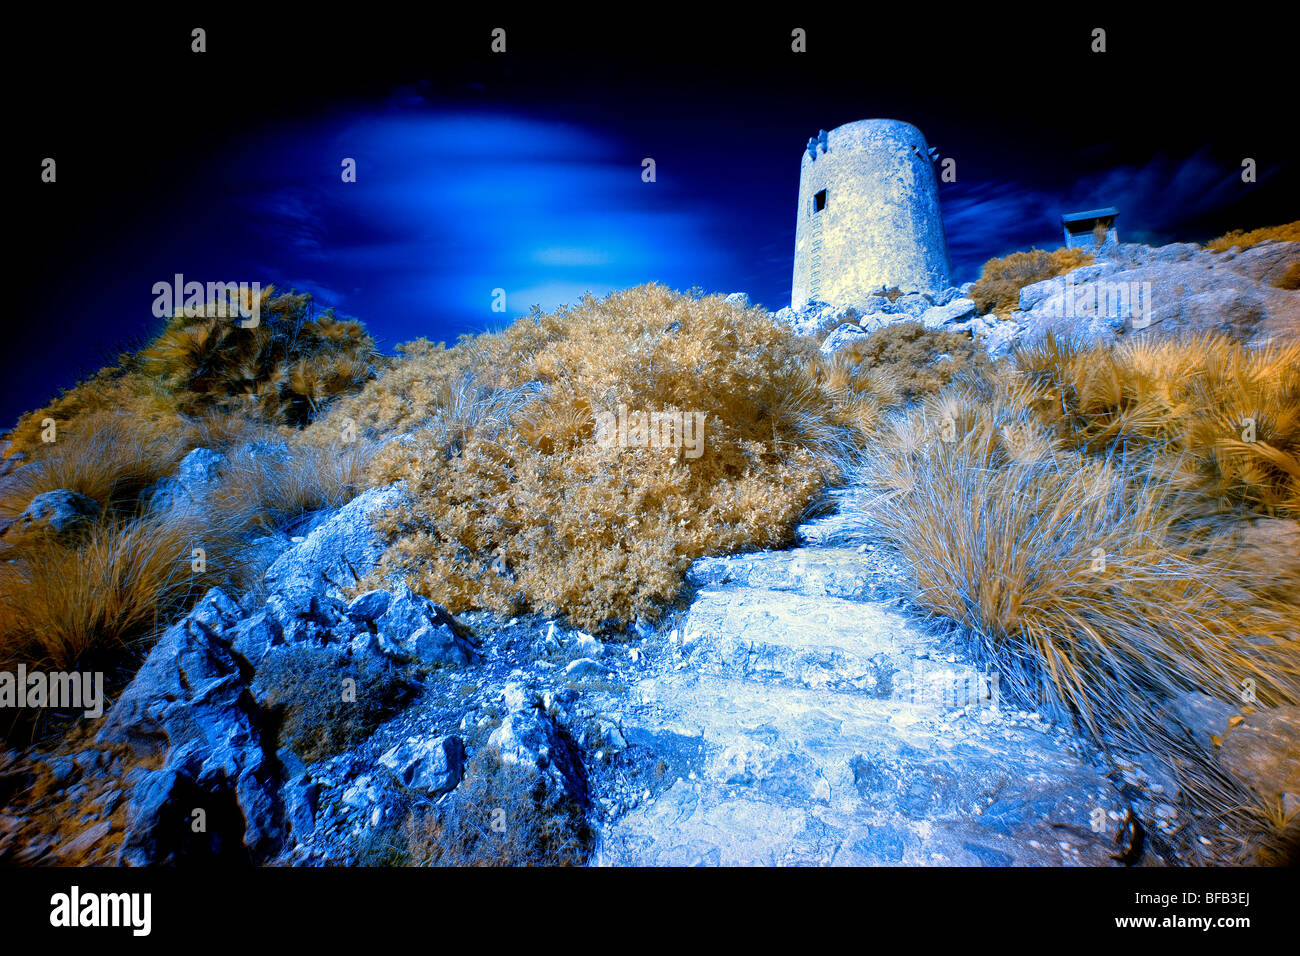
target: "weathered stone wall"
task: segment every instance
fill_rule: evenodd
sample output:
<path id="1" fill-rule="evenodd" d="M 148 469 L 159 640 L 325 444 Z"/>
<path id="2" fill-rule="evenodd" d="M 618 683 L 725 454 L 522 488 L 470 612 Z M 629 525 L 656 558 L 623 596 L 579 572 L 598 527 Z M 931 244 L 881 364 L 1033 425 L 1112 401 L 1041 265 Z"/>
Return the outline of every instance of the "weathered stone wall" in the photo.
<path id="1" fill-rule="evenodd" d="M 902 290 L 936 293 L 948 288 L 950 269 L 947 246 L 939 205 L 935 173 L 923 134 L 912 125 L 894 120 L 865 120 L 839 126 L 828 134 L 829 150 L 818 149 L 816 159 L 805 150 L 801 166 L 792 307 L 800 310 L 810 299 L 835 304 L 851 304 L 865 293 L 895 286 Z M 815 195 L 826 190 L 825 207 L 814 210 Z"/>

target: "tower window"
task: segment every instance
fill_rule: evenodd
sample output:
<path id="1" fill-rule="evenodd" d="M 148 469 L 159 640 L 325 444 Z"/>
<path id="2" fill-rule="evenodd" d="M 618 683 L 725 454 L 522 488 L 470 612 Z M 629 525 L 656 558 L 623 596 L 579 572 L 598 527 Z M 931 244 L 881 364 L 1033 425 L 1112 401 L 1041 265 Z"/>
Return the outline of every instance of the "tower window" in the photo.
<path id="1" fill-rule="evenodd" d="M 826 190 L 824 189 L 815 194 L 813 198 L 813 211 L 816 212 L 822 211 L 826 205 Z"/>

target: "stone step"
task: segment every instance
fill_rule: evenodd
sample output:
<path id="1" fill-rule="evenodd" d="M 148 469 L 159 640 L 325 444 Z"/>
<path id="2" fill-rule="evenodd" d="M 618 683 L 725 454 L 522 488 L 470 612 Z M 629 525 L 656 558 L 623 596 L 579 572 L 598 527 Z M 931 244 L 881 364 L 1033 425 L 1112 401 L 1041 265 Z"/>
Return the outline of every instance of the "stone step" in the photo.
<path id="1" fill-rule="evenodd" d="M 829 596 L 854 601 L 878 601 L 896 594 L 894 582 L 881 576 L 884 559 L 873 553 L 861 553 L 854 548 L 830 547 L 808 547 L 791 550 L 758 552 L 733 556 L 704 558 L 695 562 L 687 573 L 688 581 L 695 586 L 716 588 L 734 586 L 795 592 L 809 596 Z"/>
<path id="2" fill-rule="evenodd" d="M 812 547 L 843 547 L 860 544 L 866 537 L 861 527 L 860 521 L 851 515 L 833 514 L 825 517 L 814 519 L 799 526 L 796 530 L 796 539 L 800 544 Z"/>
<path id="3" fill-rule="evenodd" d="M 680 673 L 639 684 L 634 691 L 645 709 L 623 728 L 629 740 L 663 753 L 677 776 L 650 800 L 603 828 L 596 862 L 610 865 L 937 864 L 956 865 L 1109 864 L 1109 832 L 1097 835 L 1090 830 L 1097 809 L 1119 812 L 1108 781 L 1041 730 L 969 719 L 969 728 L 953 727 L 929 710 L 846 692 L 783 687 Z"/>
<path id="4" fill-rule="evenodd" d="M 1111 853 L 1117 851 L 1108 832 L 1094 833 L 1086 824 L 1041 820 L 1032 800 L 1015 804 L 1025 820 L 1017 827 L 986 826 L 977 818 L 938 820 L 892 812 L 863 815 L 846 814 L 813 805 L 801 805 L 716 786 L 700 780 L 679 780 L 652 800 L 600 830 L 592 866 L 1118 866 Z M 1063 807 L 1077 820 L 1080 814 Z"/>
<path id="5" fill-rule="evenodd" d="M 794 592 L 732 586 L 700 590 L 681 627 L 681 655 L 690 668 L 714 674 L 802 686 L 854 689 L 875 697 L 922 702 L 960 707 L 985 694 L 977 671 L 969 663 L 938 661 L 944 654 L 939 637 L 899 610 L 893 602 L 861 602 L 832 597 L 814 597 Z"/>

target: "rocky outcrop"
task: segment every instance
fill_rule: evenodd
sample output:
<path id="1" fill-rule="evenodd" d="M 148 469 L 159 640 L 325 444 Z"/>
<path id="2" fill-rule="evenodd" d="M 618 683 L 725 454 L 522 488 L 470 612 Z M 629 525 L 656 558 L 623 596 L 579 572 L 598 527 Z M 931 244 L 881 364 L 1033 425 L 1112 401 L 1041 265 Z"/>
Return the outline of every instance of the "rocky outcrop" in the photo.
<path id="1" fill-rule="evenodd" d="M 83 494 L 65 489 L 57 489 L 36 495 L 17 517 L 0 530 L 0 536 L 9 544 L 46 535 L 65 540 L 73 538 L 91 526 L 100 514 L 102 509 L 97 501 Z"/>
<path id="2" fill-rule="evenodd" d="M 1145 331 L 1164 336 L 1213 331 L 1253 343 L 1300 332 L 1300 292 L 1278 289 L 1275 284 L 1300 257 L 1300 242 L 1266 242 L 1246 250 L 1216 253 L 1186 242 L 1157 248 L 1130 244 L 1120 245 L 1108 259 L 1021 289 L 1018 311 L 1012 313 L 1019 341 L 1033 342 L 1050 332 L 1058 336 L 1108 340 Z"/>
<path id="3" fill-rule="evenodd" d="M 1040 340 L 1049 332 L 1059 337 L 1108 341 L 1137 333 L 1167 335 L 1215 331 L 1253 343 L 1300 334 L 1300 291 L 1278 288 L 1282 278 L 1300 259 L 1300 242 L 1266 242 L 1248 249 L 1216 253 L 1190 242 L 1157 247 L 1136 244 L 1110 244 L 1098 252 L 1099 261 L 1021 289 L 1017 310 L 1004 320 L 993 314 L 979 315 L 974 301 L 965 297 L 972 284 L 946 289 L 940 294 L 864 294 L 850 303 L 833 305 L 813 300 L 798 311 L 785 307 L 774 315 L 796 333 L 822 339 L 822 351 L 829 354 L 881 326 L 915 320 L 928 329 L 970 333 L 993 358 L 1004 355 L 1020 345 Z"/>

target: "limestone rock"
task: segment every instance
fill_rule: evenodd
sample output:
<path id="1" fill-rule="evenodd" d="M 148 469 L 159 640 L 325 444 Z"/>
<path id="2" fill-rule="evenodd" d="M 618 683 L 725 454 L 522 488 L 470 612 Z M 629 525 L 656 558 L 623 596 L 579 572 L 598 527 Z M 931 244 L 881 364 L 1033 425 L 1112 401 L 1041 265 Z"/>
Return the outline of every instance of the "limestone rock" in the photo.
<path id="1" fill-rule="evenodd" d="M 383 540 L 369 520 L 381 510 L 395 505 L 404 495 L 399 486 L 394 486 L 369 489 L 333 513 L 310 532 L 303 541 L 278 558 L 266 572 L 265 579 L 272 594 L 280 597 L 288 607 L 299 611 L 307 607 L 312 596 L 328 593 L 341 599 L 342 588 L 354 584 L 375 567 L 383 550 Z"/>
<path id="2" fill-rule="evenodd" d="M 386 752 L 379 760 L 380 764 L 393 773 L 405 788 L 434 796 L 449 792 L 457 786 L 463 777 L 465 768 L 465 748 L 460 738 L 454 735 L 431 738 L 412 737 Z"/>
<path id="3" fill-rule="evenodd" d="M 854 341 L 861 340 L 869 334 L 857 325 L 845 324 L 835 329 L 825 340 L 820 347 L 823 354 L 829 355 L 845 347 Z"/>
<path id="4" fill-rule="evenodd" d="M 976 302 L 967 298 L 957 298 L 942 306 L 934 306 L 925 310 L 921 316 L 922 325 L 927 329 L 936 330 L 941 328 L 950 323 L 960 322 L 975 315 L 977 310 Z"/>
<path id="5" fill-rule="evenodd" d="M 1275 800 L 1283 794 L 1300 794 L 1300 707 L 1282 706 L 1249 713 L 1225 737 L 1218 752 L 1219 763 L 1233 776 L 1270 800 Z"/>
<path id="6" fill-rule="evenodd" d="M 535 767 L 563 787 L 570 797 L 582 807 L 588 804 L 587 785 L 580 755 L 575 746 L 549 715 L 537 709 L 528 709 L 508 714 L 490 736 L 487 744 L 498 749 L 503 761 Z"/>
<path id="7" fill-rule="evenodd" d="M 36 495 L 19 515 L 2 533 L 11 540 L 47 533 L 59 538 L 68 538 L 90 526 L 102 511 L 97 501 L 83 494 L 65 489 L 57 489 Z"/>

